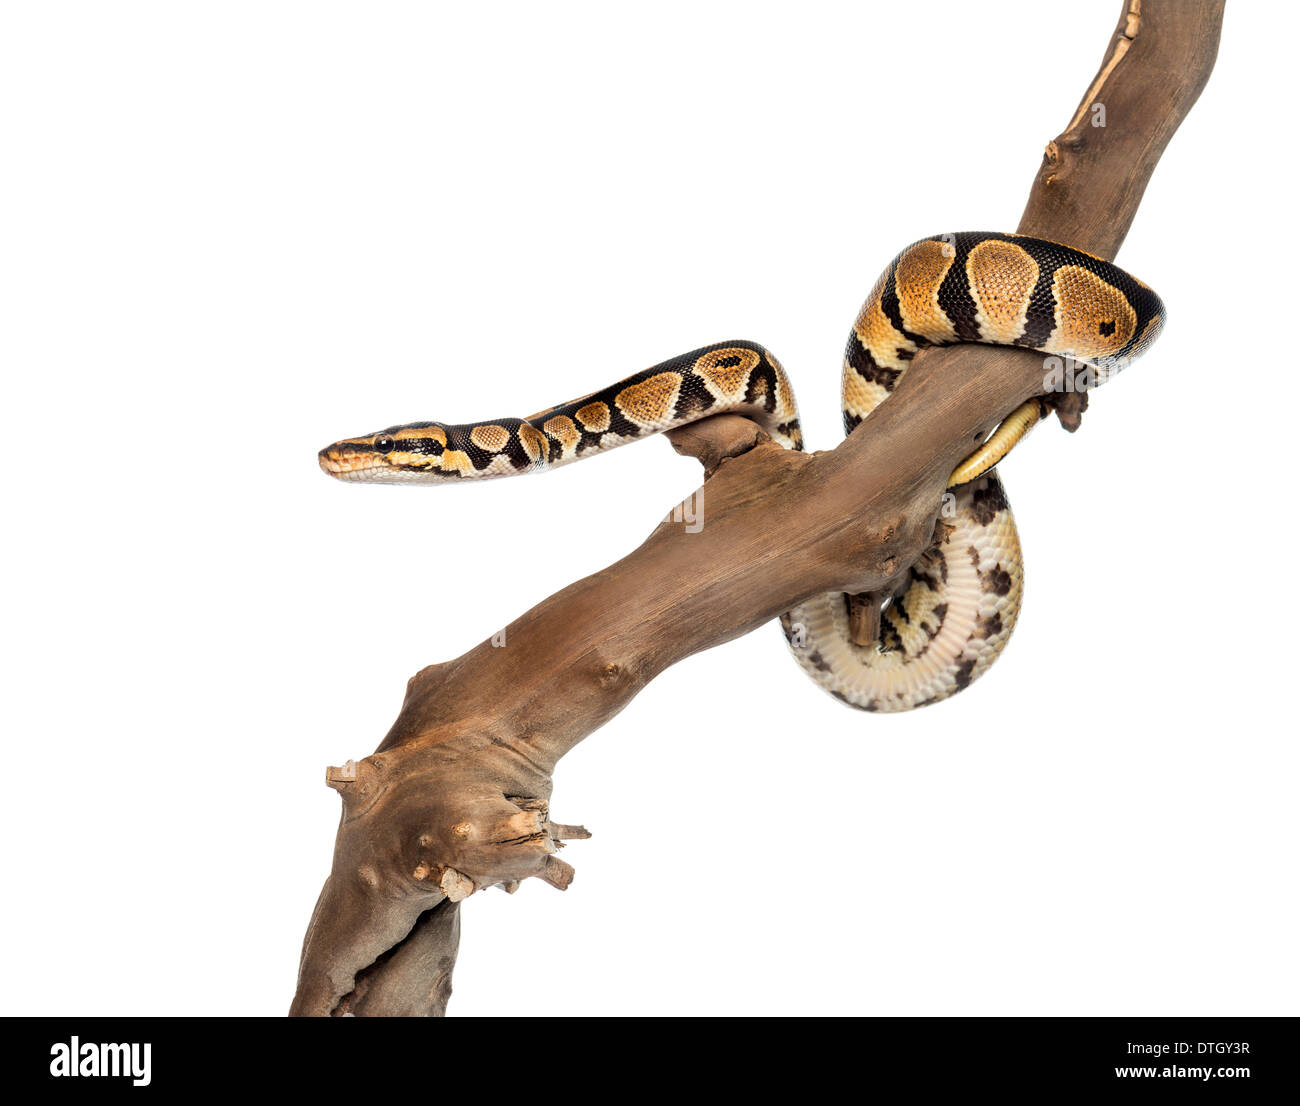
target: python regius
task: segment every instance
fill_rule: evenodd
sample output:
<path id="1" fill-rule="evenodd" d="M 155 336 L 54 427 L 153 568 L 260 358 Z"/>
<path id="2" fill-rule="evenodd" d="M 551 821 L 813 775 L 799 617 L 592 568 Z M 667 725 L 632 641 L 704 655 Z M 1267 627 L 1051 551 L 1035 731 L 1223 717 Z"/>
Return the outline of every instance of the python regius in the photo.
<path id="1" fill-rule="evenodd" d="M 848 341 L 842 375 L 842 406 L 847 434 L 890 396 L 917 351 L 928 346 L 972 342 L 1024 347 L 1082 363 L 1102 381 L 1144 352 L 1161 329 L 1164 307 L 1153 290 L 1107 261 L 1058 243 L 1017 235 L 967 232 L 925 238 L 904 249 L 881 275 L 860 312 Z M 941 514 L 934 545 L 914 563 L 872 625 L 871 641 L 852 631 L 848 597 L 837 593 L 809 598 L 780 620 L 797 661 L 817 683 L 847 704 L 870 711 L 897 711 L 934 703 L 968 686 L 996 660 L 1015 626 L 1022 594 L 1022 560 L 1016 528 L 995 466 L 1043 415 L 1046 405 L 1038 398 L 1018 408 L 952 475 L 953 500 Z M 437 484 L 547 470 L 715 414 L 730 412 L 753 418 L 780 446 L 802 449 L 798 411 L 790 381 L 772 352 L 752 342 L 735 341 L 704 347 L 641 371 L 605 389 L 527 417 L 462 424 L 416 422 L 337 442 L 319 453 L 321 468 L 342 481 Z"/>

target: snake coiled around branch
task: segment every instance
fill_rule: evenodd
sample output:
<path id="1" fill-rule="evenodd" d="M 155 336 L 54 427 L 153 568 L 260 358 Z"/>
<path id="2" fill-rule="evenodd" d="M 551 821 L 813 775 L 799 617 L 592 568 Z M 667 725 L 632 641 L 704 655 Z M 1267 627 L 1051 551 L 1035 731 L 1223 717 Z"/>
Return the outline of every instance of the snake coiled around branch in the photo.
<path id="1" fill-rule="evenodd" d="M 963 232 L 922 239 L 903 250 L 880 277 L 858 315 L 847 344 L 842 373 L 842 405 L 846 434 L 855 430 L 894 391 L 915 354 L 928 346 L 973 342 L 1029 348 L 1052 358 L 1072 358 L 1087 370 L 1069 379 L 1098 385 L 1147 350 L 1163 326 L 1164 306 L 1151 288 L 1104 259 L 1046 240 L 1011 234 Z M 1022 598 L 1023 566 L 1017 531 L 1002 483 L 993 468 L 1042 416 L 1046 405 L 1036 398 L 1009 414 L 995 433 L 954 471 L 932 545 L 910 568 L 891 596 L 855 597 L 869 617 L 854 619 L 854 598 L 837 593 L 812 597 L 782 616 L 781 623 L 796 660 L 813 680 L 843 702 L 868 711 L 898 711 L 937 702 L 970 685 L 997 659 L 1014 629 Z M 749 416 L 784 448 L 804 448 L 791 380 L 775 356 L 756 342 L 730 341 L 705 347 L 655 365 L 598 391 L 529 416 L 471 423 L 415 422 L 336 442 L 319 453 L 321 469 L 339 480 L 372 483 L 443 483 L 545 471 L 719 413 Z M 1053 370 L 1045 364 L 1045 392 Z"/>

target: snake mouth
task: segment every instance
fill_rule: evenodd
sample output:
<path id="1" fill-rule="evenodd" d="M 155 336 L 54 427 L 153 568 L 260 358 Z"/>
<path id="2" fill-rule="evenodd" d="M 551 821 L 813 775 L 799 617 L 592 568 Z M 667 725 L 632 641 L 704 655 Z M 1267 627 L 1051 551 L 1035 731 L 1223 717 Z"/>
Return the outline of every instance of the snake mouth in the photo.
<path id="1" fill-rule="evenodd" d="M 344 482 L 367 483 L 403 483 L 420 482 L 422 473 L 392 464 L 367 441 L 356 442 L 344 440 L 319 451 L 318 458 L 319 466 L 327 475 Z"/>
<path id="2" fill-rule="evenodd" d="M 426 472 L 395 466 L 373 456 L 356 458 L 348 456 L 327 455 L 323 450 L 319 457 L 320 467 L 325 473 L 342 482 L 373 484 L 425 484 L 446 482 Z"/>
<path id="3" fill-rule="evenodd" d="M 376 453 L 373 448 L 345 442 L 339 442 L 320 450 L 318 456 L 319 467 L 328 475 L 340 480 L 354 482 L 375 480 L 387 466 L 381 456 Z"/>

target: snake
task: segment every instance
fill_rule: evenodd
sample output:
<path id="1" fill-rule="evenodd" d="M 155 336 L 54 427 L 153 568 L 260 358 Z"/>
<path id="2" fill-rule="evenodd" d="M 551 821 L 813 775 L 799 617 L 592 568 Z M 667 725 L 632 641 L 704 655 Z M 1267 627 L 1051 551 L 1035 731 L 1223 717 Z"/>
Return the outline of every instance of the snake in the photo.
<path id="1" fill-rule="evenodd" d="M 1164 304 L 1150 287 L 1107 260 L 1070 246 L 1031 236 L 991 232 L 956 232 L 924 238 L 901 250 L 877 280 L 859 312 L 847 342 L 840 380 L 845 434 L 853 433 L 894 392 L 917 352 L 928 347 L 975 343 L 1024 348 L 1082 366 L 1082 388 L 1101 384 L 1145 352 L 1164 326 Z M 840 702 L 869 712 L 897 712 L 936 703 L 970 686 L 1000 656 L 1016 624 L 1023 593 L 1023 557 L 1008 498 L 995 467 L 1049 410 L 1043 395 L 1019 406 L 952 472 L 931 543 L 886 593 L 858 597 L 833 592 L 804 599 L 779 618 L 788 644 L 803 672 Z M 367 483 L 442 484 L 546 471 L 716 414 L 733 413 L 753 419 L 779 446 L 802 451 L 803 438 L 792 382 L 773 353 L 757 342 L 734 340 L 705 346 L 645 369 L 600 390 L 530 415 L 459 424 L 434 421 L 405 423 L 366 435 L 339 440 L 319 452 L 319 466 L 338 481 Z"/>

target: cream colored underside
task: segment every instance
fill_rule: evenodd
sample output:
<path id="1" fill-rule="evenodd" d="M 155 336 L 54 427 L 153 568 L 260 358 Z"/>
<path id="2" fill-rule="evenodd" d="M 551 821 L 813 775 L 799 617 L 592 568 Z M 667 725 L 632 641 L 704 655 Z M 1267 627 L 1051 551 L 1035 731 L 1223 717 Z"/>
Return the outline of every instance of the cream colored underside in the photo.
<path id="1" fill-rule="evenodd" d="M 892 619 L 900 634 L 902 647 L 883 652 L 878 643 L 864 648 L 850 642 L 845 597 L 839 593 L 821 595 L 792 609 L 787 616 L 792 654 L 810 678 L 826 690 L 857 708 L 885 712 L 906 710 L 946 698 L 982 675 L 998 656 L 1013 630 L 1022 597 L 1022 560 L 1016 529 L 1009 509 L 1000 510 L 986 526 L 979 523 L 971 506 L 972 485 L 958 489 L 956 511 L 948 538 L 938 547 L 948 572 L 937 590 L 915 580 L 904 594 L 894 599 L 891 606 L 902 605 L 909 617 Z"/>

